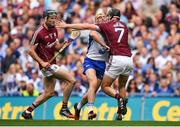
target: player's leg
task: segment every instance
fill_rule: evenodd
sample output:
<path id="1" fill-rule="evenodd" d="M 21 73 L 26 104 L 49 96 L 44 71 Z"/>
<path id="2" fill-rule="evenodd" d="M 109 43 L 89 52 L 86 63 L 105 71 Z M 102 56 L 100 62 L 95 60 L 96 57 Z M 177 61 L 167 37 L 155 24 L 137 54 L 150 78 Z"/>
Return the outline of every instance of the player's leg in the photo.
<path id="1" fill-rule="evenodd" d="M 114 98 L 117 98 L 116 95 L 117 97 L 117 93 L 116 90 L 111 87 L 112 83 L 114 82 L 115 78 L 111 78 L 109 75 L 105 74 L 103 78 L 101 87 L 103 91 L 104 92 L 108 95 Z"/>
<path id="2" fill-rule="evenodd" d="M 44 91 L 41 95 L 36 98 L 36 99 L 32 104 L 32 105 L 27 108 L 22 114 L 22 115 L 24 118 L 25 119 L 32 119 L 32 115 L 31 114 L 34 110 L 36 108 L 41 104 L 43 103 L 51 97 L 54 96 L 55 92 L 54 91 L 55 83 L 55 79 L 51 77 L 44 77 L 43 79 Z"/>
<path id="3" fill-rule="evenodd" d="M 119 94 L 121 98 L 118 101 L 118 112 L 117 110 L 118 115 L 117 119 L 120 120 L 122 119 L 122 115 L 123 117 L 127 112 L 126 103 L 127 105 L 128 100 L 126 96 L 126 91 L 125 87 L 128 80 L 130 74 L 133 68 L 133 63 L 131 58 L 129 57 L 122 56 L 124 57 L 120 59 L 120 58 L 118 59 L 122 60 L 122 59 L 124 60 L 118 63 L 122 63 L 119 65 L 123 65 L 122 67 L 123 67 L 121 75 L 120 73 L 118 78 L 119 88 Z M 121 66 L 119 67 L 121 68 Z"/>
<path id="4" fill-rule="evenodd" d="M 88 94 L 88 104 L 92 105 L 90 106 L 88 106 L 90 112 L 91 110 L 92 112 L 93 101 L 94 103 L 95 98 L 97 83 L 96 71 L 93 69 L 88 69 L 86 72 L 86 76 L 89 84 L 89 88 L 87 92 Z"/>
<path id="5" fill-rule="evenodd" d="M 115 58 L 110 57 L 113 59 L 110 59 L 110 61 L 106 69 L 105 76 L 103 77 L 102 86 L 102 90 L 108 95 L 114 98 L 119 102 L 119 101 L 121 98 L 121 97 L 118 91 L 112 88 L 111 86 L 112 84 L 118 76 L 122 73 L 124 69 L 124 65 L 123 65 L 119 62 L 118 61 L 118 57 L 117 59 Z M 120 117 L 121 115 L 121 119 L 122 119 L 122 115 L 120 113 L 120 116 L 117 117 Z"/>
<path id="6" fill-rule="evenodd" d="M 125 107 L 123 106 L 125 105 L 122 106 L 122 100 L 121 96 L 118 91 L 114 90 L 111 86 L 112 83 L 114 82 L 115 78 L 111 78 L 110 76 L 106 75 L 103 77 L 102 86 L 102 90 L 108 95 L 116 99 L 118 103 L 117 119 L 118 120 L 122 120 L 123 117 L 121 111 L 123 111 L 119 109 L 122 109 L 118 107 Z M 120 90 L 123 91 L 123 88 Z M 125 109 L 123 109 L 124 111 L 125 113 Z"/>
<path id="7" fill-rule="evenodd" d="M 81 108 L 86 104 L 88 103 L 88 107 L 90 113 L 91 112 L 89 115 L 91 119 L 96 117 L 96 115 L 93 111 L 92 113 L 92 109 L 95 98 L 96 93 L 99 88 L 100 84 L 101 84 L 101 80 L 96 77 L 96 73 L 94 69 L 88 69 L 86 73 L 87 79 L 89 84 L 89 88 L 85 95 L 82 98 L 80 102 L 75 104 L 74 106 L 75 112 L 75 120 L 79 120 Z M 89 100 L 89 95 L 90 96 L 93 96 L 91 97 L 90 98 Z M 92 87 L 94 88 L 91 88 Z"/>
<path id="8" fill-rule="evenodd" d="M 74 105 L 75 115 L 75 120 L 79 120 L 81 108 L 86 104 L 88 103 L 88 97 L 87 99 L 88 95 L 88 92 L 86 92 L 83 96 L 80 102 L 79 103 L 75 103 Z M 86 58 L 84 59 L 83 68 L 83 72 L 84 76 L 86 73 L 85 73 L 89 68 L 93 68 L 92 67 L 90 60 L 91 59 Z"/>
<path id="9" fill-rule="evenodd" d="M 121 97 L 126 98 L 126 91 L 125 86 L 128 80 L 129 76 L 125 75 L 121 75 L 118 77 L 119 89 L 119 93 Z"/>
<path id="10" fill-rule="evenodd" d="M 75 117 L 74 115 L 75 119 L 75 120 L 79 120 L 80 116 L 81 109 L 84 105 L 88 103 L 88 97 L 87 99 L 88 93 L 86 92 L 83 96 L 80 102 L 79 103 L 75 103 L 74 105 Z"/>
<path id="11" fill-rule="evenodd" d="M 100 83 L 99 83 L 100 81 L 98 83 L 98 80 L 96 76 L 96 71 L 93 69 L 88 69 L 86 72 L 86 76 L 89 84 L 89 88 L 87 92 L 88 94 L 87 93 L 88 103 L 88 107 L 89 111 L 88 115 L 88 119 L 92 119 L 96 117 L 96 115 L 93 111 L 93 107 L 95 99 L 96 93 L 96 92 L 98 89 L 100 85 Z"/>
<path id="12" fill-rule="evenodd" d="M 104 92 L 108 95 L 112 97 L 117 99 L 118 98 L 119 100 L 119 94 L 117 94 L 117 91 L 111 87 L 112 83 L 114 82 L 117 77 L 119 72 L 118 72 L 116 64 L 113 63 L 117 62 L 112 58 L 114 57 L 110 57 L 108 65 L 107 65 L 105 74 L 103 78 L 101 87 Z"/>
<path id="13" fill-rule="evenodd" d="M 60 79 L 66 81 L 66 84 L 68 85 L 66 85 L 64 90 L 63 97 L 62 107 L 60 111 L 60 114 L 69 118 L 74 118 L 74 117 L 70 111 L 69 110 L 67 106 L 70 95 L 75 84 L 75 78 L 67 71 L 61 68 L 59 68 L 58 71 L 54 72 L 53 75 L 55 78 Z"/>
<path id="14" fill-rule="evenodd" d="M 126 91 L 125 86 L 129 76 L 125 75 L 121 75 L 118 77 L 119 89 L 119 94 L 121 97 L 118 101 L 118 109 L 117 113 L 118 113 L 117 119 L 120 120 L 122 119 L 122 115 L 125 115 L 127 112 L 126 103 L 127 105 L 128 100 L 126 96 Z"/>
<path id="15" fill-rule="evenodd" d="M 90 85 L 89 89 L 88 90 L 88 104 L 89 110 L 88 119 L 92 119 L 96 117 L 96 114 L 92 111 L 92 107 L 91 107 L 95 100 L 95 96 L 97 91 L 99 88 L 101 84 L 101 83 L 104 73 L 106 65 L 104 61 L 95 61 L 93 62 L 94 68 L 93 68 L 95 71 L 95 73 L 89 72 L 87 71 L 86 75 L 89 83 Z"/>

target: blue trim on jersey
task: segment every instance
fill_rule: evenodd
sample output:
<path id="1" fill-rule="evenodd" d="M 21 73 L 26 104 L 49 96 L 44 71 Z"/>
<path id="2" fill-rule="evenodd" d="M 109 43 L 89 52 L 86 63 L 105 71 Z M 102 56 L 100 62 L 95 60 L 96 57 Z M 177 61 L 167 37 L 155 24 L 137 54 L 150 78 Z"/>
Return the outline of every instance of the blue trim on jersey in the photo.
<path id="1" fill-rule="evenodd" d="M 86 53 L 87 55 L 92 44 L 93 39 L 92 36 L 89 35 L 89 39 L 88 44 L 87 53 Z"/>
<path id="2" fill-rule="evenodd" d="M 105 66 L 106 67 L 105 61 L 103 61 L 93 60 L 87 57 L 86 57 L 84 61 L 83 66 L 84 69 L 83 74 L 87 75 L 86 74 L 86 71 L 91 68 L 92 70 L 93 68 L 96 72 L 96 77 L 101 80 L 102 80 L 105 70 Z"/>

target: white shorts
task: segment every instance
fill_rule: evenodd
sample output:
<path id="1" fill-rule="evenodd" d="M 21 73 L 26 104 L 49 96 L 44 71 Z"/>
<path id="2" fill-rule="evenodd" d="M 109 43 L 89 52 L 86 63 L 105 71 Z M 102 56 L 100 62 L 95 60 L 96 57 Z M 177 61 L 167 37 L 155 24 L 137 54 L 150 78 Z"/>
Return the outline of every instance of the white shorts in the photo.
<path id="1" fill-rule="evenodd" d="M 114 79 L 118 77 L 120 75 L 128 75 L 126 76 L 130 75 L 131 72 L 133 68 L 133 61 L 131 57 L 125 56 L 110 56 L 109 63 L 107 65 L 105 73 L 107 75 Z"/>
<path id="2" fill-rule="evenodd" d="M 53 75 L 53 73 L 58 71 L 60 68 L 58 65 L 52 64 L 49 68 L 45 70 L 41 69 L 41 71 L 44 77 L 48 77 Z"/>

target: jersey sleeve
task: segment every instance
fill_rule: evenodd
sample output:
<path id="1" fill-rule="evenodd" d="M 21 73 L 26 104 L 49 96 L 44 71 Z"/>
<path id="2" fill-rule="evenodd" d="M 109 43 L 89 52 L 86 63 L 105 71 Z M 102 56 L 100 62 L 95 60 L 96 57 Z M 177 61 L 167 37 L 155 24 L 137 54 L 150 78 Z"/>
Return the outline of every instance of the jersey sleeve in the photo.
<path id="1" fill-rule="evenodd" d="M 106 23 L 99 23 L 101 24 L 96 24 L 99 28 L 102 33 L 105 33 L 106 25 L 107 27 Z"/>
<path id="2" fill-rule="evenodd" d="M 33 45 L 41 43 L 40 42 L 40 37 L 39 32 L 36 31 L 33 35 L 33 37 L 32 37 L 30 45 Z"/>

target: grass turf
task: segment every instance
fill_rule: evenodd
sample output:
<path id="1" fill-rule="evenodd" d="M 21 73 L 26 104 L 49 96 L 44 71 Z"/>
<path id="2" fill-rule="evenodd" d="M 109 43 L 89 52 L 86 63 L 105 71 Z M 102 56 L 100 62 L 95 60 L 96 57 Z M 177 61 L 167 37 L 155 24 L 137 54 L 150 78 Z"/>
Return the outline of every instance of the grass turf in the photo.
<path id="1" fill-rule="evenodd" d="M 0 120 L 0 126 L 180 126 L 180 122 L 173 122 L 165 121 L 167 122 L 155 121 L 98 121 L 92 120 L 94 121 L 82 120 L 78 121 L 68 120 Z"/>

